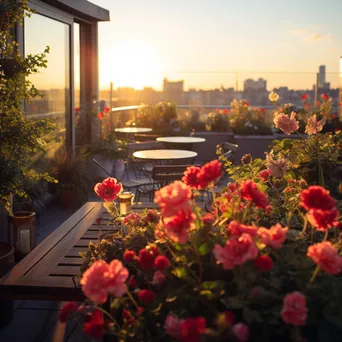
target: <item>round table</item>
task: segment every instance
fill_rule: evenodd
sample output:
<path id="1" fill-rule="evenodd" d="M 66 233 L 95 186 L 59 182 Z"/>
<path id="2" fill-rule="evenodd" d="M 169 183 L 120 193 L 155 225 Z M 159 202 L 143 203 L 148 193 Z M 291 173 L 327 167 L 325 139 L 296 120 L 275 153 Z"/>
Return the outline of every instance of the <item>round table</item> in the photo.
<path id="1" fill-rule="evenodd" d="M 184 159 L 188 159 L 193 158 L 197 156 L 197 153 L 192 151 L 184 150 L 173 150 L 164 149 L 160 150 L 147 150 L 137 151 L 133 153 L 134 157 L 139 159 L 158 160 L 169 160 Z"/>
<path id="2" fill-rule="evenodd" d="M 170 143 L 179 144 L 188 144 L 201 143 L 206 141 L 206 139 L 205 138 L 197 137 L 178 136 L 173 136 L 175 137 L 158 137 L 156 140 L 160 142 Z"/>
<path id="3" fill-rule="evenodd" d="M 115 132 L 122 133 L 133 134 L 138 133 L 142 133 L 151 132 L 152 130 L 152 128 L 136 127 L 125 127 L 121 128 L 117 128 L 116 127 Z"/>

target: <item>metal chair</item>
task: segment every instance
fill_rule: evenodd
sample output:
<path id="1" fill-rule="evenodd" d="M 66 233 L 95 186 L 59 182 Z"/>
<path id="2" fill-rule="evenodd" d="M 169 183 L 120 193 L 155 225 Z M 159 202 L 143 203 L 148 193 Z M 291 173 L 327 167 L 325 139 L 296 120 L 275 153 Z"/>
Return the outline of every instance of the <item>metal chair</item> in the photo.
<path id="1" fill-rule="evenodd" d="M 153 183 L 152 189 L 142 187 L 137 189 L 137 201 L 139 201 L 141 195 L 148 195 L 151 201 L 152 200 L 152 196 L 156 190 L 174 181 L 183 179 L 184 174 L 185 170 L 191 165 L 159 165 L 153 167 L 151 176 Z"/>
<path id="2" fill-rule="evenodd" d="M 135 189 L 135 195 L 137 195 L 137 192 L 140 186 L 141 187 L 152 186 L 153 184 L 151 180 L 146 178 L 147 179 L 133 180 L 131 179 L 119 180 L 122 184 L 125 190 L 131 191 L 129 190 L 134 189 Z M 103 167 L 95 158 L 92 158 L 95 163 L 110 177 L 113 177 L 110 172 Z"/>

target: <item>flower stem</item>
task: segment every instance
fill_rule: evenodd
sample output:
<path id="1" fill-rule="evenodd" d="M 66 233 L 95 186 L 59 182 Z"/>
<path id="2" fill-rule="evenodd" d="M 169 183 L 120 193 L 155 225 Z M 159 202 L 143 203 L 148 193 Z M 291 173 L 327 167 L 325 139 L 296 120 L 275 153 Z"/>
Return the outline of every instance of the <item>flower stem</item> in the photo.
<path id="1" fill-rule="evenodd" d="M 315 270 L 314 271 L 310 280 L 307 286 L 308 287 L 312 284 L 318 273 L 320 269 L 321 268 L 317 265 Z"/>
<path id="2" fill-rule="evenodd" d="M 115 324 L 119 327 L 120 327 L 118 323 L 117 322 L 114 317 L 105 310 L 98 306 L 96 306 L 96 310 L 97 309 L 103 313 L 111 319 L 114 323 Z"/>
<path id="3" fill-rule="evenodd" d="M 326 241 L 328 237 L 328 228 L 325 233 L 323 241 Z"/>
<path id="4" fill-rule="evenodd" d="M 127 294 L 130 299 L 136 308 L 138 308 L 138 305 L 136 301 L 132 295 L 128 290 L 127 293 Z"/>

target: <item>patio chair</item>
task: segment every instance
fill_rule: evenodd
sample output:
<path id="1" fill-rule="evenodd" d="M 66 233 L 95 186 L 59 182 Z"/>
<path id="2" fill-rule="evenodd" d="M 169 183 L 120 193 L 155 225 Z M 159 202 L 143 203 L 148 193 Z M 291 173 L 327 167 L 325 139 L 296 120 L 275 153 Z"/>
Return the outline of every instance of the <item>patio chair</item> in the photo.
<path id="1" fill-rule="evenodd" d="M 125 190 L 130 191 L 133 189 L 135 189 L 135 194 L 137 197 L 137 192 L 140 186 L 141 187 L 148 187 L 148 186 L 152 187 L 153 185 L 152 181 L 151 180 L 147 178 L 145 179 L 133 180 L 128 178 L 128 179 L 123 180 L 119 180 L 117 181 L 121 182 Z M 107 170 L 94 158 L 92 158 L 95 163 L 110 177 L 113 177 L 111 173 Z"/>
<path id="2" fill-rule="evenodd" d="M 236 144 L 231 143 L 227 142 L 224 142 L 220 144 L 216 147 L 220 147 L 222 150 L 222 155 L 229 160 L 229 161 L 234 162 L 234 160 L 235 154 L 238 149 L 238 145 Z"/>
<path id="3" fill-rule="evenodd" d="M 153 185 L 152 190 L 146 187 L 142 187 L 137 189 L 137 201 L 139 201 L 141 195 L 148 195 L 152 202 L 152 196 L 156 190 L 172 182 L 177 180 L 181 180 L 184 175 L 184 171 L 191 165 L 160 165 L 158 166 L 154 166 L 152 170 L 152 175 Z"/>

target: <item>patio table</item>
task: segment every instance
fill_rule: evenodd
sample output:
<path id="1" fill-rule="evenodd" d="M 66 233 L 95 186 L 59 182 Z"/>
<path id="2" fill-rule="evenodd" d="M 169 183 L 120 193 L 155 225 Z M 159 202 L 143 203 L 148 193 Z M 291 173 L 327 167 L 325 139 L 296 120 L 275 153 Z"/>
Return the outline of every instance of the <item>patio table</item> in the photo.
<path id="1" fill-rule="evenodd" d="M 133 153 L 133 156 L 138 159 L 157 160 L 170 160 L 189 159 L 193 158 L 197 156 L 197 153 L 192 151 L 184 150 L 161 149 L 159 150 L 147 150 L 137 151 Z"/>
<path id="2" fill-rule="evenodd" d="M 173 149 L 181 149 L 194 151 L 194 144 L 202 143 L 206 141 L 206 139 L 204 138 L 199 137 L 179 136 L 171 136 L 169 137 L 160 137 L 156 139 L 159 142 L 161 142 L 168 145 L 167 147 Z"/>
<path id="3" fill-rule="evenodd" d="M 83 206 L 42 242 L 30 253 L 22 260 L 6 275 L 0 281 L 0 299 L 17 299 L 32 300 L 67 301 L 71 300 L 78 301 L 83 301 L 84 297 L 80 288 L 79 283 L 80 266 L 83 262 L 79 252 L 86 252 L 90 241 L 97 242 L 102 234 L 115 231 L 114 225 L 106 225 L 111 218 L 105 210 L 101 202 L 88 202 Z M 133 211 L 139 211 L 145 208 L 156 208 L 156 205 L 152 203 L 137 203 L 133 205 Z M 101 222 L 96 222 L 100 215 L 102 218 Z"/>
<path id="4" fill-rule="evenodd" d="M 117 128 L 116 127 L 115 132 L 122 133 L 133 134 L 138 133 L 142 133 L 151 132 L 152 130 L 152 128 L 136 127 L 125 127 L 121 128 Z"/>

